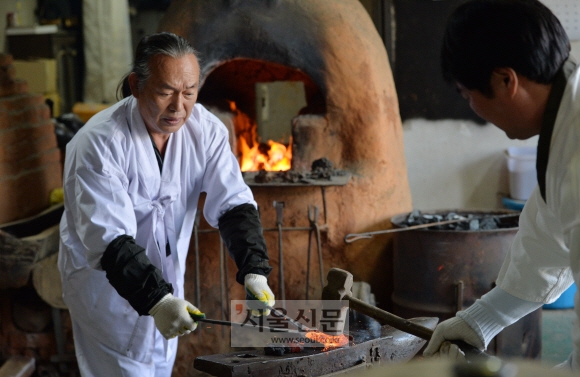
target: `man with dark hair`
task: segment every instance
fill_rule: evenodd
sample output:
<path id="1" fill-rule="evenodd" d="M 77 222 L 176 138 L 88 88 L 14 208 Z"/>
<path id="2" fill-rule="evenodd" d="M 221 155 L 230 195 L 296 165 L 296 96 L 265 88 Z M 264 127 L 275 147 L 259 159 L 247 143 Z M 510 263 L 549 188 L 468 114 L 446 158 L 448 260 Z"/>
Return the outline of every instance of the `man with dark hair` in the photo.
<path id="1" fill-rule="evenodd" d="M 197 325 L 190 314 L 203 314 L 183 297 L 185 263 L 200 194 L 206 192 L 204 215 L 210 225 L 217 227 L 238 269 L 236 280 L 245 287 L 250 297 L 270 306 L 274 304 L 274 296 L 266 281 L 271 270 L 256 205 L 249 187 L 245 185 L 236 159 L 230 150 L 227 128 L 197 102 L 200 69 L 194 50 L 185 39 L 170 33 L 160 33 L 143 38 L 137 47 L 133 68 L 124 81 L 129 90 L 123 100 L 92 117 L 67 145 L 64 178 L 65 211 L 61 220 L 59 266 L 63 284 L 63 296 L 71 315 L 77 359 L 82 376 L 170 376 L 177 349 L 177 337 L 195 330 Z"/>
<path id="2" fill-rule="evenodd" d="M 526 139 L 538 134 L 537 174 L 538 184 L 527 201 L 520 217 L 519 228 L 498 276 L 497 286 L 467 309 L 438 325 L 424 355 L 444 354 L 460 357 L 459 349 L 445 340 L 462 340 L 484 350 L 493 337 L 503 329 L 544 304 L 555 301 L 573 282 L 580 283 L 580 98 L 580 70 L 569 56 L 570 44 L 564 29 L 552 12 L 537 0 L 470 0 L 458 6 L 449 19 L 443 40 L 441 60 L 444 77 L 454 85 L 478 115 L 505 131 L 509 138 Z M 580 370 L 580 340 L 576 327 L 573 353 L 560 367 Z M 580 314 L 580 305 L 576 304 L 576 312 Z"/>

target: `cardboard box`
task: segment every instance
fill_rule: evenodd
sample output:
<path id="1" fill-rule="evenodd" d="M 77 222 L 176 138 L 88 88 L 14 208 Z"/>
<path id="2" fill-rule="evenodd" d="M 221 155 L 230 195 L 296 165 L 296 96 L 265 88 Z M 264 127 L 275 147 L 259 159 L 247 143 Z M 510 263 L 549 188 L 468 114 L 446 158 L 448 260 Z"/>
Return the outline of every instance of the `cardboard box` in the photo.
<path id="1" fill-rule="evenodd" d="M 55 59 L 36 59 L 34 60 L 14 60 L 13 64 L 16 70 L 16 77 L 26 80 L 28 83 L 30 93 L 38 93 L 57 92 L 57 65 Z"/>
<path id="2" fill-rule="evenodd" d="M 99 112 L 111 106 L 111 104 L 89 103 L 78 102 L 73 105 L 72 112 L 75 114 L 85 123 L 94 115 Z"/>

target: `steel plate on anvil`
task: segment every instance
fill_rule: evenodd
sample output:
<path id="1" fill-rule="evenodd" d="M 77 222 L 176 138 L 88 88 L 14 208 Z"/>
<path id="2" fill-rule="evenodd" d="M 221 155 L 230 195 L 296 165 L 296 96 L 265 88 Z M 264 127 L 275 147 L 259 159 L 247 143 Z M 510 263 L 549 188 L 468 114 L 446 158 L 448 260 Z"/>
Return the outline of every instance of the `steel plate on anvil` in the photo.
<path id="1" fill-rule="evenodd" d="M 265 355 L 262 349 L 204 356 L 197 357 L 194 361 L 194 368 L 217 377 L 252 376 L 294 376 L 313 377 L 341 371 L 366 364 L 384 364 L 408 361 L 422 348 L 426 341 L 386 325 L 381 328 L 381 337 L 347 347 L 326 351 L 305 348 L 302 352 L 276 356 Z M 434 329 L 438 321 L 434 316 L 409 319 L 409 321 Z"/>

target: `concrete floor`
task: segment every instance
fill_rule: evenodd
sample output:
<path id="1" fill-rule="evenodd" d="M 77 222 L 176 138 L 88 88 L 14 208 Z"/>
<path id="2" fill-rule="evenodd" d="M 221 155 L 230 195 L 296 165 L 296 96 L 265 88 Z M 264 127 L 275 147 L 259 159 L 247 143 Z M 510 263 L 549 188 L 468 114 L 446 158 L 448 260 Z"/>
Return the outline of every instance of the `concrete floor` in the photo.
<path id="1" fill-rule="evenodd" d="M 553 366 L 566 360 L 573 348 L 572 337 L 573 321 L 575 317 L 574 309 L 568 309 L 550 310 L 544 309 L 542 313 L 542 350 L 541 363 L 547 366 Z"/>

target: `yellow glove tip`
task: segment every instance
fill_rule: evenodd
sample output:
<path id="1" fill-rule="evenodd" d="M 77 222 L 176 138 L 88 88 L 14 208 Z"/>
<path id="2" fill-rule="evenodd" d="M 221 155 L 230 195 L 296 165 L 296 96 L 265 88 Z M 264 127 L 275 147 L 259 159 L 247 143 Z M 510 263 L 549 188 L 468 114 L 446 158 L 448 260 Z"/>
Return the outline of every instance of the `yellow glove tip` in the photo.
<path id="1" fill-rule="evenodd" d="M 59 204 L 60 203 L 64 202 L 64 193 L 63 188 L 56 188 L 50 192 L 50 196 L 49 201 L 51 205 Z"/>
<path id="2" fill-rule="evenodd" d="M 192 310 L 191 308 L 187 307 L 187 311 L 191 314 L 198 315 L 204 315 L 204 313 L 203 313 L 198 309 Z"/>

